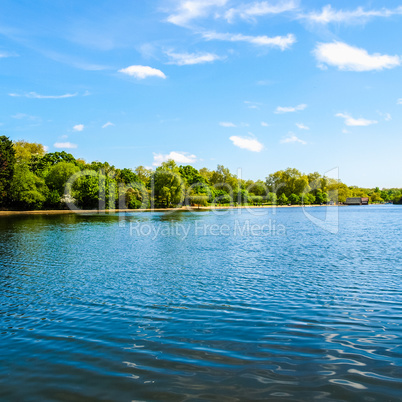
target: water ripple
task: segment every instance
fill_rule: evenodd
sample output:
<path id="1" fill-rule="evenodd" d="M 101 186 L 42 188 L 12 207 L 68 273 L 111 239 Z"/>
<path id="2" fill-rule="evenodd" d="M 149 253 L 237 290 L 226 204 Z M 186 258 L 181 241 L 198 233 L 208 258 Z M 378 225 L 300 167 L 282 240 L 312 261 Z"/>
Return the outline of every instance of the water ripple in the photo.
<path id="1" fill-rule="evenodd" d="M 244 213 L 217 216 L 208 212 L 196 214 L 128 214 L 122 226 L 118 216 L 20 216 L 0 219 L 0 399 L 5 400 L 49 400 L 81 401 L 85 400 L 242 401 L 246 400 L 327 401 L 399 401 L 402 387 L 402 314 L 400 244 L 402 207 L 342 208 L 340 233 L 336 236 L 325 233 L 308 222 L 297 208 L 278 210 L 274 220 L 286 226 L 286 236 L 196 236 L 191 229 L 186 240 L 177 235 L 150 237 L 130 236 L 130 221 L 148 224 L 157 231 L 177 224 L 189 224 L 190 229 L 199 223 L 235 225 L 236 221 L 258 223 L 263 218 Z M 321 215 L 322 208 L 311 211 Z"/>

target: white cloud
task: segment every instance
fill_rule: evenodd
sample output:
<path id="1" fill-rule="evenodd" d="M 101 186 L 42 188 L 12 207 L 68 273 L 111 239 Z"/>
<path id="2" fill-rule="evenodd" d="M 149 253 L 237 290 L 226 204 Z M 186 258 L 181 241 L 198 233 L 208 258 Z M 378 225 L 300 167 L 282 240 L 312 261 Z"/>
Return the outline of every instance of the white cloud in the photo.
<path id="1" fill-rule="evenodd" d="M 115 125 L 111 122 L 108 122 L 103 125 L 102 126 L 103 129 L 109 127 L 109 126 L 113 126 Z"/>
<path id="2" fill-rule="evenodd" d="M 261 122 L 261 126 L 266 127 L 270 126 L 269 125 L 269 124 L 265 122 Z"/>
<path id="3" fill-rule="evenodd" d="M 49 146 L 44 145 L 43 148 L 46 153 L 49 149 Z"/>
<path id="4" fill-rule="evenodd" d="M 61 95 L 42 95 L 38 94 L 35 92 L 28 92 L 30 93 L 22 94 L 24 95 L 14 93 L 10 93 L 9 96 L 14 97 L 23 97 L 35 99 L 61 99 L 74 97 L 78 95 L 78 93 L 69 93 Z"/>
<path id="5" fill-rule="evenodd" d="M 301 104 L 294 107 L 282 107 L 278 106 L 274 112 L 274 113 L 279 114 L 288 113 L 293 112 L 300 111 L 304 110 L 307 106 L 306 104 Z"/>
<path id="6" fill-rule="evenodd" d="M 194 19 L 205 17 L 209 16 L 212 10 L 219 7 L 225 6 L 228 0 L 180 0 L 176 12 L 168 16 L 167 21 L 176 25 L 182 26 L 186 26 Z"/>
<path id="7" fill-rule="evenodd" d="M 297 8 L 297 2 L 293 0 L 289 0 L 287 1 L 281 1 L 274 5 L 267 2 L 268 1 L 255 2 L 251 4 L 244 4 L 237 8 L 231 8 L 225 13 L 225 17 L 228 22 L 232 22 L 237 16 L 240 18 L 253 21 L 256 17 L 263 16 L 271 14 L 278 14 L 293 10 Z"/>
<path id="8" fill-rule="evenodd" d="M 232 128 L 237 127 L 234 123 L 230 122 L 220 122 L 219 124 L 220 126 L 229 128 L 230 127 Z"/>
<path id="9" fill-rule="evenodd" d="M 307 142 L 297 137 L 294 133 L 290 132 L 289 135 L 281 140 L 281 143 L 299 143 L 306 146 Z"/>
<path id="10" fill-rule="evenodd" d="M 84 125 L 82 124 L 78 124 L 74 126 L 73 125 L 73 130 L 76 131 L 80 132 L 84 130 Z"/>
<path id="11" fill-rule="evenodd" d="M 310 128 L 302 123 L 296 123 L 296 125 L 299 129 L 304 130 L 309 130 Z"/>
<path id="12" fill-rule="evenodd" d="M 248 151 L 256 152 L 260 152 L 263 148 L 263 144 L 260 143 L 257 139 L 249 137 L 250 138 L 235 136 L 231 136 L 229 139 L 232 141 L 234 145 L 240 148 L 250 150 Z"/>
<path id="13" fill-rule="evenodd" d="M 375 17 L 389 17 L 393 15 L 402 15 L 402 6 L 392 10 L 384 8 L 377 10 L 366 10 L 362 7 L 359 7 L 354 10 L 336 10 L 331 7 L 331 5 L 328 5 L 323 8 L 321 12 L 312 12 L 301 17 L 311 22 L 320 24 L 339 23 L 364 23 L 368 20 Z"/>
<path id="14" fill-rule="evenodd" d="M 215 54 L 211 53 L 177 53 L 170 51 L 165 53 L 170 57 L 171 61 L 167 64 L 173 64 L 181 66 L 186 65 L 191 65 L 208 63 L 213 62 L 217 60 L 221 60 L 221 57 Z"/>
<path id="15" fill-rule="evenodd" d="M 325 67 L 327 65 L 338 67 L 339 70 L 352 71 L 356 71 L 360 72 L 365 71 L 388 69 L 396 67 L 400 65 L 402 61 L 401 57 L 397 56 L 383 55 L 376 53 L 370 55 L 365 49 L 354 47 L 342 42 L 335 42 L 331 43 L 319 43 L 313 52 L 321 67 Z"/>
<path id="16" fill-rule="evenodd" d="M 245 42 L 253 44 L 259 46 L 276 47 L 281 49 L 282 51 L 289 48 L 296 42 L 296 37 L 292 34 L 288 34 L 287 36 L 283 36 L 269 37 L 264 35 L 262 36 L 250 36 L 241 34 L 219 33 L 211 31 L 202 33 L 202 36 L 207 40 L 217 40 L 233 42 Z"/>
<path id="17" fill-rule="evenodd" d="M 397 101 L 397 103 L 398 105 L 402 105 L 402 98 L 399 98 Z"/>
<path id="18" fill-rule="evenodd" d="M 177 163 L 184 164 L 190 164 L 194 163 L 198 160 L 197 159 L 196 155 L 191 154 L 183 152 L 177 152 L 173 151 L 168 154 L 161 154 L 153 153 L 154 159 L 153 166 L 157 166 L 161 165 L 162 162 L 165 162 L 169 160 L 173 160 Z"/>
<path id="19" fill-rule="evenodd" d="M 73 149 L 77 148 L 77 145 L 69 142 L 60 143 L 58 142 L 54 144 L 55 149 L 56 148 Z"/>
<path id="20" fill-rule="evenodd" d="M 378 122 L 374 120 L 370 120 L 362 118 L 356 119 L 352 118 L 350 115 L 343 113 L 339 113 L 334 116 L 339 117 L 345 119 L 345 124 L 348 126 L 367 126 L 371 125 L 379 123 Z"/>
<path id="21" fill-rule="evenodd" d="M 167 78 L 165 74 L 161 71 L 157 69 L 147 66 L 137 65 L 134 65 L 118 70 L 118 72 L 131 76 L 132 76 L 138 79 L 144 79 L 148 77 L 157 77 L 165 79 Z"/>

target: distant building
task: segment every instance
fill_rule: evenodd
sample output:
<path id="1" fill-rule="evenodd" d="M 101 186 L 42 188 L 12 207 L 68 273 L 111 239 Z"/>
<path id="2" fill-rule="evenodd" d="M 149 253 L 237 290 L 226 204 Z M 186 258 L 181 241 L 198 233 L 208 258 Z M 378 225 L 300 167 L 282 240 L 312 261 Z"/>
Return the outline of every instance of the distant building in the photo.
<path id="1" fill-rule="evenodd" d="M 350 197 L 346 199 L 345 204 L 348 205 L 368 205 L 369 203 L 369 198 L 367 197 Z"/>

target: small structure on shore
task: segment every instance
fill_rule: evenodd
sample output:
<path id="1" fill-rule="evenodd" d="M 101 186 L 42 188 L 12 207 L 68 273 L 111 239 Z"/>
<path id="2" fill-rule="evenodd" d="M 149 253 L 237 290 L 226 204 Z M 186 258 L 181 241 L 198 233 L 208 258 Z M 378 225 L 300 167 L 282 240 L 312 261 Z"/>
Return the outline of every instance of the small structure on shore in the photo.
<path id="1" fill-rule="evenodd" d="M 346 205 L 368 205 L 369 203 L 369 198 L 367 197 L 350 197 L 346 199 L 345 204 Z"/>

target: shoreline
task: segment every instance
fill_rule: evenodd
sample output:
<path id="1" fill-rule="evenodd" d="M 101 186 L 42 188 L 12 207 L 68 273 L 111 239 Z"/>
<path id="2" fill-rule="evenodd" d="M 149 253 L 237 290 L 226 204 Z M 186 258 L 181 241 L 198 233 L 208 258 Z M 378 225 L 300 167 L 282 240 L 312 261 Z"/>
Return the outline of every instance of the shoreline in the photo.
<path id="1" fill-rule="evenodd" d="M 296 208 L 309 207 L 345 206 L 343 205 L 321 205 L 316 204 L 312 205 L 274 205 L 252 206 L 221 206 L 195 207 L 168 208 L 140 209 L 121 209 L 99 210 L 95 209 L 91 210 L 42 210 L 20 211 L 0 211 L 0 216 L 31 215 L 55 215 L 78 214 L 114 214 L 124 212 L 183 212 L 204 211 L 228 209 L 253 209 L 276 208 Z"/>

